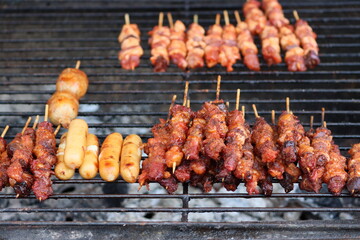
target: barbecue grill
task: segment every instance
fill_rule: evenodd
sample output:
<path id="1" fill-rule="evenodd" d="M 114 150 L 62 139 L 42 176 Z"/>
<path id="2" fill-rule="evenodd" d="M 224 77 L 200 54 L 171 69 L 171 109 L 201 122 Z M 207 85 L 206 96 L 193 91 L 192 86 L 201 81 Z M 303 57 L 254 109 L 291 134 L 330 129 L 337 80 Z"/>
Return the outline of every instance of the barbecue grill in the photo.
<path id="1" fill-rule="evenodd" d="M 109 132 L 117 131 L 125 135 L 132 133 L 140 135 L 145 142 L 151 136 L 150 129 L 160 118 L 166 118 L 172 94 L 182 95 L 186 80 L 190 82 L 189 96 L 193 109 L 199 109 L 202 102 L 215 99 L 216 75 L 222 75 L 221 96 L 234 108 L 236 88 L 241 88 L 241 104 L 246 106 L 246 118 L 251 124 L 254 120 L 251 104 L 256 103 L 260 114 L 269 120 L 272 108 L 279 115 L 285 107 L 285 97 L 291 97 L 291 109 L 308 128 L 310 115 L 315 115 L 315 126 L 320 126 L 321 107 L 325 107 L 327 125 L 333 132 L 335 141 L 346 156 L 351 145 L 359 141 L 360 123 L 359 77 L 360 55 L 360 2 L 355 0 L 343 1 L 306 0 L 300 1 L 281 1 L 286 16 L 294 22 L 291 11 L 296 9 L 302 18 L 308 21 L 318 35 L 321 64 L 314 69 L 299 73 L 288 72 L 285 63 L 268 67 L 261 58 L 261 72 L 251 72 L 240 62 L 235 65 L 234 72 L 228 73 L 221 67 L 184 72 L 172 65 L 166 73 L 154 73 L 151 66 L 147 32 L 156 24 L 159 11 L 172 12 L 173 18 L 183 20 L 187 25 L 191 23 L 193 14 L 199 14 L 199 23 L 206 28 L 215 21 L 215 14 L 227 9 L 236 23 L 231 11 L 240 10 L 244 1 L 214 0 L 192 1 L 188 0 L 154 1 L 139 0 L 133 5 L 129 1 L 71 0 L 26 0 L 12 1 L 0 2 L 0 128 L 11 125 L 11 130 L 5 138 L 9 141 L 19 132 L 28 116 L 43 115 L 43 106 L 54 91 L 56 78 L 63 68 L 74 67 L 76 60 L 82 60 L 81 69 L 88 74 L 90 81 L 88 93 L 81 101 L 79 117 L 87 119 L 91 133 L 96 133 L 102 141 Z M 54 180 L 55 194 L 42 204 L 36 201 L 34 196 L 18 200 L 10 188 L 0 193 L 0 230 L 4 239 L 28 239 L 32 237 L 46 238 L 51 234 L 55 240 L 67 236 L 73 239 L 97 239 L 106 235 L 108 239 L 126 236 L 132 239 L 153 236 L 158 239 L 203 238 L 314 238 L 355 238 L 360 228 L 355 216 L 360 210 L 357 200 L 344 191 L 338 199 L 327 192 L 317 194 L 294 191 L 288 195 L 277 189 L 269 199 L 280 202 L 287 200 L 293 205 L 261 206 L 234 204 L 218 206 L 208 205 L 206 200 L 230 201 L 264 199 L 262 195 L 249 196 L 243 189 L 236 192 L 215 191 L 207 194 L 201 193 L 184 183 L 173 196 L 160 191 L 147 191 L 143 189 L 138 193 L 126 188 L 136 189 L 137 184 L 128 184 L 121 180 L 106 184 L 100 179 L 84 180 L 77 177 L 68 181 Z M 138 24 L 142 33 L 142 45 L 145 50 L 140 67 L 131 72 L 120 69 L 117 58 L 118 47 L 117 36 L 123 23 L 123 17 L 126 12 L 130 14 L 131 21 Z M 223 216 L 245 212 L 264 212 L 274 216 L 290 213 L 302 213 L 354 214 L 353 219 L 280 221 L 278 217 L 255 222 L 240 218 L 233 221 L 208 219 L 198 222 L 196 216 L 210 213 Z M 112 221 L 98 217 L 108 213 L 141 215 L 146 217 Z M 304 199 L 312 199 L 318 202 L 349 202 L 340 206 L 332 204 L 302 206 L 295 203 Z M 140 205 L 124 204 L 129 199 L 140 199 Z M 202 206 L 194 206 L 193 201 L 204 202 Z M 154 214 L 160 214 L 161 218 L 153 219 Z M 102 186 L 105 191 L 97 189 L 93 186 Z"/>

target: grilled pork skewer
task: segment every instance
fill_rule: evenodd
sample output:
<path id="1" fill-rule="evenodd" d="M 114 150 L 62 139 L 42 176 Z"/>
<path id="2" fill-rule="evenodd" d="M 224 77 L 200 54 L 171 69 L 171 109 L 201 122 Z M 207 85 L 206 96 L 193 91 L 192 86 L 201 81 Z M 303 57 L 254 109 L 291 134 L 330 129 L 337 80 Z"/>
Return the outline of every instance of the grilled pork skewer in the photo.
<path id="1" fill-rule="evenodd" d="M 295 115 L 290 111 L 290 107 L 289 98 L 286 98 L 286 111 L 281 114 L 278 121 L 278 134 L 279 136 L 277 141 L 279 145 L 281 156 L 285 164 L 285 168 L 284 177 L 279 183 L 285 188 L 285 192 L 290 192 L 293 188 L 293 184 L 298 181 L 299 176 L 301 175 L 301 171 L 296 165 L 297 159 L 297 155 L 299 144 L 299 142 L 303 137 L 305 133 L 304 129 Z"/>
<path id="2" fill-rule="evenodd" d="M 346 161 L 345 157 L 341 155 L 338 145 L 337 145 L 333 143 L 330 152 L 330 161 L 326 163 L 325 168 L 325 172 L 323 176 L 323 180 L 327 185 L 329 190 L 333 195 L 338 196 L 342 193 L 341 192 L 346 184 L 347 178 L 348 180 L 348 174 L 345 170 L 347 169 Z"/>
<path id="3" fill-rule="evenodd" d="M 263 0 L 262 3 L 262 7 L 268 19 L 271 24 L 272 25 L 279 29 L 282 27 L 290 24 L 289 20 L 286 18 L 285 17 L 282 8 L 281 4 L 277 1 L 279 0 Z"/>
<path id="4" fill-rule="evenodd" d="M 285 52 L 285 61 L 288 67 L 288 71 L 306 71 L 306 67 L 304 61 L 304 50 L 300 46 L 300 42 L 294 33 L 294 28 L 289 24 L 289 20 L 284 16 L 281 4 L 276 0 L 266 0 L 262 2 L 262 6 L 271 25 L 277 28 L 280 34 L 280 43 L 282 48 Z"/>
<path id="5" fill-rule="evenodd" d="M 3 131 L 0 138 L 0 191 L 9 184 L 9 181 L 7 173 L 7 169 L 10 165 L 10 160 L 9 158 L 6 150 L 7 144 L 4 138 L 9 128 L 9 125 L 7 125 Z"/>
<path id="6" fill-rule="evenodd" d="M 280 46 L 279 33 L 276 27 L 273 26 L 268 22 L 265 26 L 263 30 L 260 35 L 262 47 L 262 52 L 264 60 L 266 61 L 268 65 L 278 64 L 281 63 Z"/>
<path id="7" fill-rule="evenodd" d="M 187 38 L 186 45 L 188 52 L 187 58 L 186 58 L 188 65 L 190 69 L 200 68 L 204 66 L 204 59 L 206 43 L 204 41 L 205 35 L 205 31 L 203 27 L 198 24 L 198 16 L 194 14 L 194 21 L 190 26 L 187 32 Z"/>
<path id="8" fill-rule="evenodd" d="M 235 110 L 228 113 L 226 120 L 228 128 L 229 129 L 226 135 L 226 139 L 225 140 L 226 146 L 223 152 L 223 162 L 219 166 L 219 173 L 217 173 L 216 178 L 223 181 L 224 187 L 228 190 L 235 191 L 240 182 L 240 179 L 235 177 L 233 173 L 242 160 L 243 156 L 242 148 L 250 134 L 249 129 L 245 121 L 243 112 L 239 110 L 240 93 L 240 89 L 237 89 L 236 101 L 236 105 Z"/>
<path id="9" fill-rule="evenodd" d="M 32 189 L 37 199 L 40 201 L 46 200 L 53 193 L 51 177 L 54 174 L 52 170 L 57 161 L 56 154 L 56 141 L 53 127 L 51 123 L 47 121 L 48 119 L 48 106 L 46 104 L 44 121 L 40 123 L 36 131 L 36 137 L 35 146 L 33 152 L 36 158 L 31 164 L 31 170 L 34 175 L 34 183 Z"/>
<path id="10" fill-rule="evenodd" d="M 9 179 L 9 183 L 13 188 L 18 197 L 24 197 L 29 195 L 34 181 L 34 177 L 30 172 L 30 166 L 33 160 L 32 152 L 34 147 L 35 136 L 35 132 L 33 128 L 27 128 L 31 120 L 30 116 L 21 133 L 18 133 L 15 137 L 7 146 L 7 154 L 10 160 L 10 164 L 7 169 L 7 174 Z"/>
<path id="11" fill-rule="evenodd" d="M 143 54 L 144 53 L 140 43 L 141 43 L 140 36 L 140 31 L 137 24 L 130 24 L 129 14 L 125 14 L 125 23 L 122 28 L 121 32 L 118 38 L 118 40 L 121 46 L 121 51 L 119 51 L 118 59 L 119 59 L 122 69 L 133 70 L 140 64 L 140 59 Z"/>
<path id="12" fill-rule="evenodd" d="M 150 36 L 149 43 L 151 47 L 151 59 L 150 57 L 151 62 L 154 67 L 154 71 L 157 72 L 165 72 L 169 64 L 170 59 L 169 61 L 168 47 L 170 43 L 170 30 L 167 26 L 163 26 L 163 15 L 162 11 L 159 15 L 159 24 L 152 29 L 149 33 Z"/>
<path id="13" fill-rule="evenodd" d="M 170 39 L 171 41 L 169 46 L 168 47 L 168 51 L 170 58 L 174 64 L 175 64 L 184 71 L 187 67 L 186 54 L 187 56 L 186 39 L 186 27 L 182 21 L 178 20 L 176 21 L 174 25 L 173 20 L 171 13 L 167 13 L 168 18 L 170 27 Z"/>
<path id="14" fill-rule="evenodd" d="M 160 123 L 153 126 L 151 130 L 154 137 L 149 139 L 145 146 L 144 151 L 149 156 L 142 162 L 142 169 L 138 179 L 140 186 L 146 185 L 148 188 L 148 183 L 151 181 L 156 181 L 166 189 L 169 193 L 173 193 L 177 189 L 177 185 L 176 181 L 169 171 L 167 171 L 166 160 L 166 153 L 169 148 L 170 142 L 170 129 L 169 122 L 164 119 L 160 119 Z M 173 106 L 176 99 L 176 95 L 174 95 L 170 107 L 169 112 Z"/>
<path id="15" fill-rule="evenodd" d="M 300 39 L 301 45 L 304 50 L 305 62 L 306 66 L 311 69 L 317 66 L 320 62 L 318 45 L 316 41 L 317 36 L 309 25 L 308 22 L 299 18 L 297 11 L 294 11 L 294 16 L 296 20 L 295 28 L 295 32 L 296 36 Z"/>
<path id="16" fill-rule="evenodd" d="M 255 0 L 249 0 L 244 3 L 243 8 L 243 12 L 245 16 L 245 22 L 247 23 L 249 30 L 253 35 L 257 35 L 261 34 L 266 24 L 266 17 L 260 8 L 261 4 L 259 1 Z"/>
<path id="17" fill-rule="evenodd" d="M 172 116 L 169 122 L 170 133 L 169 140 L 169 148 L 165 155 L 166 160 L 166 164 L 168 168 L 172 168 L 174 174 L 176 166 L 179 166 L 183 160 L 184 154 L 182 150 L 186 140 L 188 130 L 188 126 L 193 116 L 193 113 L 190 108 L 186 107 L 186 98 L 188 90 L 188 82 L 186 82 L 185 88 L 183 105 L 174 105 L 170 110 L 170 116 Z"/>
<path id="18" fill-rule="evenodd" d="M 236 62 L 237 60 L 241 59 L 241 58 L 238 47 L 237 46 L 237 38 L 236 29 L 234 25 L 230 23 L 228 13 L 225 9 L 224 13 L 225 25 L 223 29 L 222 37 L 223 43 L 220 48 L 219 58 L 220 62 L 220 64 L 224 67 L 226 67 L 227 72 L 231 72 L 233 71 L 233 67 L 232 67 Z"/>
<path id="19" fill-rule="evenodd" d="M 209 27 L 207 34 L 204 40 L 206 44 L 205 51 L 205 59 L 207 67 L 211 68 L 212 67 L 219 63 L 219 59 L 220 49 L 223 43 L 222 37 L 223 29 L 221 25 L 220 26 L 220 21 L 221 15 L 217 13 L 215 24 Z"/>
<path id="20" fill-rule="evenodd" d="M 349 160 L 348 159 L 347 167 L 349 175 L 346 186 L 351 195 L 359 194 L 360 192 L 360 143 L 358 143 L 353 145 L 351 149 L 350 148 L 349 153 L 351 156 Z"/>
<path id="21" fill-rule="evenodd" d="M 258 52 L 258 50 L 255 44 L 251 33 L 246 22 L 241 21 L 241 19 L 238 11 L 234 11 L 237 22 L 236 30 L 237 34 L 237 45 L 243 57 L 243 61 L 245 66 L 251 70 L 255 71 L 259 71 L 260 67 L 259 60 L 257 56 Z"/>

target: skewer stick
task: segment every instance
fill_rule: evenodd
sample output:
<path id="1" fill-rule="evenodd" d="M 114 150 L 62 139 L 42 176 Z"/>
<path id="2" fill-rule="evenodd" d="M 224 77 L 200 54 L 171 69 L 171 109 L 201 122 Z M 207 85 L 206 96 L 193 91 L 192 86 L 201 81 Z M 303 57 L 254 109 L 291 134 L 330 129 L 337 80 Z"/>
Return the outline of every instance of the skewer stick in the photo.
<path id="1" fill-rule="evenodd" d="M 125 20 L 125 24 L 128 25 L 130 24 L 130 18 L 128 13 L 127 12 L 124 16 Z"/>
<path id="2" fill-rule="evenodd" d="M 272 123 L 274 126 L 276 122 L 275 119 L 275 110 L 272 110 L 271 113 L 271 117 Z"/>
<path id="3" fill-rule="evenodd" d="M 187 102 L 187 107 L 190 108 L 190 99 L 188 99 Z"/>
<path id="4" fill-rule="evenodd" d="M 158 26 L 161 27 L 163 26 L 163 20 L 164 16 L 163 12 L 161 12 L 159 13 Z"/>
<path id="5" fill-rule="evenodd" d="M 61 127 L 61 125 L 58 125 L 54 132 L 54 136 L 56 136 L 59 131 Z"/>
<path id="6" fill-rule="evenodd" d="M 27 128 L 30 123 L 32 118 L 30 117 L 29 117 L 23 129 L 22 130 L 21 134 L 23 134 Z"/>
<path id="7" fill-rule="evenodd" d="M 176 169 L 176 162 L 173 162 L 172 169 L 172 170 L 173 175 Z"/>
<path id="8" fill-rule="evenodd" d="M 221 77 L 222 76 L 218 75 L 217 82 L 216 96 L 216 100 L 219 100 L 220 92 Z"/>
<path id="9" fill-rule="evenodd" d="M 225 103 L 227 108 L 229 109 L 230 108 L 230 104 L 228 100 L 226 103 Z"/>
<path id="10" fill-rule="evenodd" d="M 321 118 L 322 126 L 325 127 L 324 125 L 325 121 L 325 108 L 322 108 Z"/>
<path id="11" fill-rule="evenodd" d="M 253 107 L 254 113 L 256 118 L 260 118 L 259 117 L 256 106 L 255 104 L 252 104 L 252 109 Z"/>
<path id="12" fill-rule="evenodd" d="M 37 115 L 34 122 L 33 127 L 34 131 L 35 130 L 39 120 L 39 115 Z"/>
<path id="13" fill-rule="evenodd" d="M 169 11 L 167 14 L 167 16 L 171 30 L 172 28 L 173 30 L 174 26 L 172 15 Z"/>
<path id="14" fill-rule="evenodd" d="M 245 106 L 243 104 L 242 108 L 243 118 L 245 118 Z"/>
<path id="15" fill-rule="evenodd" d="M 48 104 L 45 105 L 45 110 L 44 121 L 46 121 L 47 123 L 48 119 Z"/>
<path id="16" fill-rule="evenodd" d="M 313 127 L 314 116 L 310 116 L 310 129 L 314 128 Z"/>
<path id="17" fill-rule="evenodd" d="M 79 59 L 76 63 L 76 64 L 75 68 L 78 69 L 80 68 L 81 62 Z"/>
<path id="18" fill-rule="evenodd" d="M 230 24 L 228 12 L 229 11 L 225 10 L 223 12 L 224 16 L 225 24 L 228 25 Z"/>
<path id="19" fill-rule="evenodd" d="M 236 102 L 236 104 L 235 109 L 238 110 L 239 109 L 240 97 L 240 89 L 237 89 Z"/>
<path id="20" fill-rule="evenodd" d="M 239 13 L 237 10 L 235 11 L 234 12 L 237 23 L 238 24 L 242 23 L 241 22 L 241 18 Z"/>
<path id="21" fill-rule="evenodd" d="M 220 24 L 221 15 L 220 14 L 216 14 L 216 17 L 215 24 L 218 25 Z"/>
<path id="22" fill-rule="evenodd" d="M 323 123 L 323 127 L 327 128 L 325 127 L 327 127 L 327 124 L 325 120 Z"/>
<path id="23" fill-rule="evenodd" d="M 189 83 L 190 82 L 186 81 L 185 86 L 183 100 L 183 106 L 186 106 L 188 94 L 188 91 Z"/>
<path id="24" fill-rule="evenodd" d="M 176 100 L 177 96 L 178 95 L 173 95 L 172 101 L 169 108 L 168 114 L 167 121 L 169 121 L 171 114 L 171 110 Z"/>
<path id="25" fill-rule="evenodd" d="M 3 131 L 1 135 L 2 138 L 4 138 L 9 128 L 9 124 L 8 126 L 7 124 Z"/>
<path id="26" fill-rule="evenodd" d="M 197 24 L 198 24 L 198 16 L 196 13 L 193 18 L 193 22 Z"/>
<path id="27" fill-rule="evenodd" d="M 296 19 L 297 22 L 300 18 L 297 11 L 295 10 L 293 10 L 293 14 L 295 19 Z"/>
<path id="28" fill-rule="evenodd" d="M 289 97 L 286 97 L 286 110 L 289 114 L 290 112 L 290 101 Z"/>

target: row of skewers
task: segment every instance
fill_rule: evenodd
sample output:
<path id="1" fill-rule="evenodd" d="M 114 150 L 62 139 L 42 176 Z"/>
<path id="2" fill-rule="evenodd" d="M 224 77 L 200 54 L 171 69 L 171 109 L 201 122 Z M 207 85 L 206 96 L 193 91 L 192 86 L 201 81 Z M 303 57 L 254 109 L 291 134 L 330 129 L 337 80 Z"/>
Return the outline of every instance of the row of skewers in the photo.
<path id="1" fill-rule="evenodd" d="M 56 143 L 55 134 L 59 131 L 60 126 L 54 131 L 52 124 L 48 120 L 48 107 L 46 107 L 46 113 L 43 122 L 39 123 L 39 116 L 36 117 L 33 127 L 29 127 L 31 120 L 30 116 L 24 127 L 20 133 L 16 134 L 15 138 L 8 144 L 5 142 L 4 137 L 9 127 L 8 125 L 3 132 L 0 139 L 0 190 L 8 186 L 12 187 L 18 197 L 27 197 L 32 191 L 40 201 L 47 199 L 53 193 L 51 175 L 53 174 L 52 170 L 57 160 L 56 155 Z"/>
<path id="2" fill-rule="evenodd" d="M 221 182 L 227 190 L 235 191 L 240 183 L 244 181 L 248 194 L 272 195 L 272 179 L 277 179 L 286 192 L 292 191 L 295 183 L 300 181 L 299 187 L 303 190 L 319 193 L 323 183 L 327 184 L 328 190 L 338 197 L 347 183 L 347 188 L 352 195 L 360 193 L 360 144 L 355 144 L 349 152 L 352 158 L 347 161 L 341 154 L 338 146 L 334 142 L 330 131 L 326 126 L 324 119 L 325 110 L 322 111 L 322 126 L 315 129 L 312 126 L 313 116 L 311 120 L 310 128 L 307 132 L 290 109 L 289 98 L 286 102 L 286 110 L 280 115 L 277 124 L 275 120 L 275 111 L 272 112 L 272 124 L 268 123 L 263 117 L 259 116 L 255 105 L 253 105 L 256 121 L 252 128 L 244 119 L 245 109 L 239 110 L 240 89 L 238 90 L 235 110 L 229 111 L 226 103 L 219 98 L 220 82 L 219 77 L 216 97 L 215 101 L 205 102 L 200 110 L 193 112 L 186 97 L 187 90 L 185 89 L 183 105 L 171 105 L 168 120 L 160 119 L 160 123 L 155 125 L 152 129 L 153 137 L 149 139 L 144 149 L 148 156 L 143 162 L 142 169 L 138 182 L 142 186 L 154 181 L 159 183 L 170 193 L 175 192 L 179 182 L 188 182 L 193 186 L 201 188 L 205 192 L 210 192 L 214 183 Z"/>
<path id="3" fill-rule="evenodd" d="M 230 23 L 228 12 L 224 10 L 225 27 L 220 24 L 220 14 L 216 15 L 215 24 L 210 26 L 205 35 L 205 30 L 198 22 L 198 16 L 194 14 L 194 20 L 187 30 L 183 22 L 178 20 L 174 23 L 172 15 L 168 12 L 168 19 L 170 27 L 163 25 L 164 14 L 160 12 L 158 24 L 149 33 L 150 37 L 151 55 L 150 61 L 154 67 L 154 72 L 165 72 L 171 61 L 183 70 L 199 68 L 206 66 L 210 68 L 220 63 L 229 72 L 233 71 L 233 65 L 242 57 L 245 66 L 251 70 L 260 71 L 260 66 L 258 55 L 258 49 L 254 42 L 254 36 L 258 35 L 261 40 L 262 54 L 265 61 L 269 65 L 281 63 L 281 48 L 285 54 L 285 60 L 289 71 L 305 71 L 309 68 L 313 68 L 320 63 L 318 45 L 316 41 L 316 35 L 307 22 L 299 18 L 298 13 L 294 11 L 296 23 L 293 27 L 284 15 L 281 4 L 276 0 L 263 0 L 261 4 L 258 0 L 247 0 L 243 6 L 245 21 L 241 21 L 238 10 L 234 12 L 237 22 L 236 26 Z M 118 54 L 122 68 L 133 70 L 139 65 L 143 50 L 140 44 L 140 32 L 137 24 L 130 24 L 129 15 L 125 14 L 125 25 L 124 25 L 118 39 L 122 49 Z"/>

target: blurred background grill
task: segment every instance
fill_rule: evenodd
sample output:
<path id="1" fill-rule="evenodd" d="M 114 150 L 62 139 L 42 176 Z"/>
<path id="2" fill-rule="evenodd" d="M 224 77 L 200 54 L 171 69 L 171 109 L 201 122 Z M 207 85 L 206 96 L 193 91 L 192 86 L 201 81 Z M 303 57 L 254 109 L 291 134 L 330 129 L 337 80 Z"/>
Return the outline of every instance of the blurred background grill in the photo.
<path id="1" fill-rule="evenodd" d="M 256 103 L 260 114 L 270 121 L 270 111 L 275 108 L 277 116 L 285 109 L 285 97 L 291 97 L 291 108 L 307 128 L 311 114 L 315 116 L 315 126 L 320 126 L 320 107 L 326 107 L 326 122 L 345 156 L 350 145 L 359 141 L 360 133 L 359 77 L 360 55 L 360 1 L 281 1 L 286 16 L 294 23 L 292 11 L 296 9 L 302 18 L 308 21 L 318 36 L 321 64 L 313 70 L 300 73 L 288 72 L 285 63 L 268 67 L 260 57 L 262 70 L 258 72 L 249 71 L 240 61 L 235 65 L 234 72 L 228 73 L 221 67 L 183 72 L 172 64 L 166 73 L 154 73 L 149 60 L 150 56 L 147 33 L 157 22 L 159 12 L 171 12 L 174 19 L 179 19 L 190 25 L 193 14 L 199 14 L 199 23 L 206 28 L 215 21 L 215 14 L 227 9 L 231 14 L 231 22 L 235 24 L 233 10 L 241 10 L 244 1 L 223 0 L 219 1 L 154 0 L 124 1 L 74 0 L 0 1 L 0 127 L 10 124 L 11 128 L 6 138 L 9 142 L 23 126 L 28 116 L 43 115 L 44 104 L 54 91 L 57 76 L 64 68 L 74 67 L 76 60 L 82 60 L 81 69 L 87 73 L 90 80 L 89 91 L 81 101 L 79 116 L 87 120 L 91 132 L 97 134 L 102 141 L 109 132 L 117 131 L 125 135 L 132 133 L 140 135 L 145 142 L 151 136 L 150 129 L 160 118 L 166 118 L 172 95 L 176 93 L 181 100 L 186 79 L 190 84 L 189 95 L 193 109 L 198 110 L 203 102 L 214 99 L 217 75 L 222 74 L 221 97 L 230 103 L 230 108 L 234 107 L 237 87 L 241 89 L 241 105 L 245 105 L 247 112 L 246 118 L 251 124 L 254 120 L 251 104 Z M 235 193 L 220 190 L 205 194 L 183 185 L 175 195 L 168 195 L 155 184 L 151 184 L 152 191 L 141 190 L 138 194 L 136 184 L 127 184 L 122 181 L 106 184 L 101 179 L 83 180 L 78 177 L 69 181 L 54 181 L 55 195 L 41 204 L 32 196 L 26 199 L 17 199 L 10 188 L 0 193 L 0 226 L 9 237 L 21 236 L 22 231 L 34 230 L 38 226 L 49 225 L 52 232 L 62 231 L 60 227 L 76 231 L 82 238 L 89 238 L 81 228 L 84 224 L 94 229 L 94 237 L 108 230 L 121 235 L 125 233 L 131 236 L 141 229 L 144 237 L 161 232 L 163 237 L 177 237 L 202 232 L 211 237 L 229 237 L 236 230 L 241 230 L 239 237 L 275 237 L 282 231 L 282 237 L 292 237 L 294 231 L 300 231 L 305 236 L 320 239 L 318 233 L 324 231 L 321 236 L 329 238 L 340 236 L 353 237 L 359 227 L 356 220 L 360 211 L 356 198 L 351 198 L 346 191 L 338 198 L 334 198 L 326 191 L 320 194 L 305 193 L 298 190 L 286 195 L 276 182 L 272 198 L 260 196 L 248 196 L 242 187 Z M 142 33 L 142 46 L 145 50 L 140 67 L 132 72 L 121 70 L 117 58 L 119 47 L 117 37 L 124 22 L 123 17 L 126 12 L 130 14 L 131 22 L 138 24 Z M 287 223 L 283 220 L 301 220 L 307 221 Z M 251 227 L 243 221 L 253 221 Z M 173 231 L 180 226 L 182 231 Z"/>

